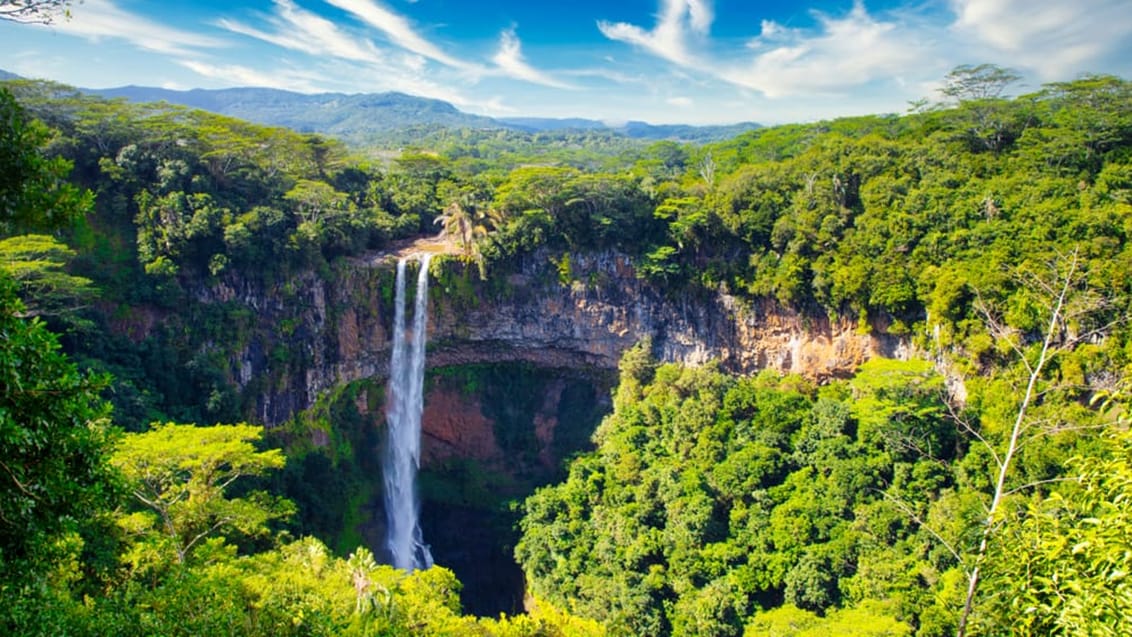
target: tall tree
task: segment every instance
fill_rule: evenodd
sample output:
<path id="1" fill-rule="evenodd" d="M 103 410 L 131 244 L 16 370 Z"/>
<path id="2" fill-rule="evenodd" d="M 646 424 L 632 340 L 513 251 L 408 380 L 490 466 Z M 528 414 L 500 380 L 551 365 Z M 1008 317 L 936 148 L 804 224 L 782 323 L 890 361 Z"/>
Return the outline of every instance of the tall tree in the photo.
<path id="1" fill-rule="evenodd" d="M 55 537 L 79 526 L 80 521 L 109 506 L 116 496 L 117 475 L 108 462 L 111 444 L 108 426 L 109 405 L 99 395 L 107 383 L 104 378 L 81 374 L 60 350 L 57 340 L 40 321 L 21 318 L 25 310 L 15 294 L 15 286 L 8 277 L 0 273 L 0 580 L 29 575 L 41 564 Z"/>
<path id="2" fill-rule="evenodd" d="M 46 235 L 30 234 L 0 240 L 0 272 L 4 272 L 19 284 L 26 307 L 25 316 L 69 315 L 82 307 L 92 296 L 94 291 L 89 279 L 69 274 L 62 269 L 76 253 L 54 238 Z"/>
<path id="3" fill-rule="evenodd" d="M 1013 348 L 1025 372 L 1024 383 L 1004 445 L 996 446 L 982 436 L 977 436 L 993 458 L 996 470 L 990 502 L 982 525 L 980 541 L 967 569 L 967 590 L 957 629 L 957 637 L 965 637 L 978 592 L 982 569 L 1004 516 L 1002 510 L 1005 498 L 1018 488 L 1014 483 L 1017 455 L 1028 437 L 1036 435 L 1031 417 L 1031 410 L 1042 394 L 1048 367 L 1058 354 L 1072 349 L 1078 343 L 1105 332 L 1108 326 L 1094 324 L 1094 318 L 1104 302 L 1084 288 L 1085 279 L 1077 250 L 1055 261 L 1052 265 L 1053 278 L 1033 276 L 1027 281 L 1029 288 L 1041 298 L 1038 306 L 1048 308 L 1044 327 L 1040 325 L 1040 339 L 1029 345 L 1022 340 L 1022 335 L 1010 327 L 992 309 L 984 308 L 984 315 L 989 328 L 995 337 Z"/>
<path id="4" fill-rule="evenodd" d="M 977 65 L 960 65 L 946 75 L 944 86 L 940 89 L 940 93 L 959 102 L 1000 98 L 1009 86 L 1021 79 L 1020 75 L 1012 69 L 984 63 Z"/>

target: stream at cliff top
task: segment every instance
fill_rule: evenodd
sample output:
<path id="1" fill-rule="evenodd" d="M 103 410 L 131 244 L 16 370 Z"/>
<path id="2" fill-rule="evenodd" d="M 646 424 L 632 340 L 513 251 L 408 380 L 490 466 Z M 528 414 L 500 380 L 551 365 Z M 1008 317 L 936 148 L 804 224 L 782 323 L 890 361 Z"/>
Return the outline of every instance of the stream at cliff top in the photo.
<path id="1" fill-rule="evenodd" d="M 383 476 L 386 519 L 386 543 L 393 565 L 406 571 L 429 568 L 434 563 L 429 548 L 424 542 L 419 522 L 420 503 L 417 491 L 416 478 L 420 463 L 421 433 L 420 423 L 423 406 L 423 390 L 427 320 L 428 267 L 430 257 L 427 253 L 420 256 L 413 319 L 411 330 L 406 330 L 405 304 L 407 259 L 403 258 L 397 262 L 393 343 L 390 372 L 390 400 L 387 413 L 388 435 L 383 466 Z"/>

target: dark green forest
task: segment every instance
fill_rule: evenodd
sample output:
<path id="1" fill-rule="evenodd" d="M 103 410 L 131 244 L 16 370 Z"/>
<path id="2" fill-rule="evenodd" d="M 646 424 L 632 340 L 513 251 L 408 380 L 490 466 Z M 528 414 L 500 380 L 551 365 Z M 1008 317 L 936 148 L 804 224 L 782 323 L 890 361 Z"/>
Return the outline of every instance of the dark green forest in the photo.
<path id="1" fill-rule="evenodd" d="M 1 633 L 16 635 L 918 635 L 1121 635 L 1132 622 L 1132 435 L 1128 430 L 1132 248 L 1132 83 L 1113 76 L 1088 76 L 1014 96 L 1010 71 L 985 65 L 955 69 L 939 94 L 908 112 L 756 129 L 717 143 L 695 144 L 588 135 L 451 130 L 395 155 L 366 154 L 329 138 L 164 104 L 129 104 L 41 81 L 9 80 L 0 87 L 0 557 Z M 858 331 L 904 342 L 907 360 L 874 359 L 844 377 L 816 378 L 664 363 L 648 340 L 623 353 L 610 413 L 590 433 L 574 431 L 557 470 L 505 485 L 470 464 L 454 463 L 425 486 L 437 500 L 489 506 L 513 516 L 514 556 L 526 579 L 529 613 L 484 619 L 463 613 L 459 580 L 445 565 L 408 574 L 378 563 L 357 529 L 381 470 L 368 455 L 383 423 L 356 405 L 383 401 L 377 381 L 336 388 L 276 427 L 257 422 L 257 397 L 305 368 L 307 353 L 286 345 L 301 327 L 286 316 L 275 326 L 268 376 L 241 385 L 231 356 L 264 338 L 253 308 L 232 299 L 205 303 L 208 289 L 250 281 L 297 304 L 299 280 L 339 280 L 346 260 L 376 256 L 442 229 L 459 248 L 431 264 L 440 302 L 451 308 L 510 293 L 508 279 L 526 258 L 553 264 L 560 285 L 601 286 L 572 269 L 580 253 L 624 254 L 641 281 L 681 300 L 725 294 L 747 308 L 769 303 L 813 319 L 850 320 Z M 517 466 L 527 469 L 524 396 L 549 381 L 539 373 L 486 368 L 435 371 L 431 380 L 492 396 Z M 392 295 L 388 273 L 377 276 L 376 296 Z M 504 378 L 519 396 L 490 387 Z"/>

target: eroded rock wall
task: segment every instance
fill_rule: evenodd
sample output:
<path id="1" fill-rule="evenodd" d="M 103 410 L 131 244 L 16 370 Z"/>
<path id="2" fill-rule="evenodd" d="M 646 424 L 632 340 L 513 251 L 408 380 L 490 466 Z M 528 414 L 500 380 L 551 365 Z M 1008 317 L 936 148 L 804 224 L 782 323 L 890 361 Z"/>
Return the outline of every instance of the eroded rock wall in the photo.
<path id="1" fill-rule="evenodd" d="M 429 367 L 491 362 L 523 361 L 543 367 L 615 369 L 623 350 L 650 336 L 658 359 L 694 365 L 717 359 L 725 370 L 751 374 L 767 367 L 817 378 L 847 374 L 872 356 L 901 357 L 907 355 L 907 344 L 897 337 L 861 332 L 855 322 L 801 314 L 765 300 L 751 305 L 723 292 L 676 293 L 638 279 L 627 256 L 607 252 L 570 255 L 569 282 L 560 280 L 560 266 L 544 253 L 527 256 L 506 279 L 484 282 L 457 262 L 439 262 L 430 288 Z M 244 391 L 254 393 L 255 417 L 269 426 L 315 403 L 319 395 L 345 382 L 387 375 L 394 263 L 387 257 L 341 262 L 330 276 L 307 275 L 289 281 L 283 289 L 261 289 L 236 277 L 196 290 L 197 300 L 240 302 L 256 311 L 263 329 L 240 350 L 232 362 L 232 375 Z"/>

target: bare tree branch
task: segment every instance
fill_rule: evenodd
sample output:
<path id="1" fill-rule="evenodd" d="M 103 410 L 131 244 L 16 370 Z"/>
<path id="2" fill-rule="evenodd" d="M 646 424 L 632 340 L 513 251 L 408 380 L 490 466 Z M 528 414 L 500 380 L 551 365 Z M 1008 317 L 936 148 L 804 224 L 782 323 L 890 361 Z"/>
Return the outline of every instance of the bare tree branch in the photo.
<path id="1" fill-rule="evenodd" d="M 73 0 L 0 0 L 0 19 L 14 22 L 50 24 L 60 17 L 69 18 L 70 14 L 69 9 Z"/>
<path id="2" fill-rule="evenodd" d="M 1069 257 L 1068 266 L 1063 276 L 1059 274 L 1059 284 L 1054 287 L 1056 295 L 1037 359 L 1033 364 L 1023 355 L 1029 375 L 1025 392 L 1018 408 L 1005 453 L 1002 458 L 991 502 L 986 518 L 980 543 L 974 557 L 974 565 L 968 575 L 968 586 L 963 609 L 958 622 L 957 637 L 965 637 L 968 623 L 978 586 L 981 568 L 986 557 L 990 538 L 999 522 L 997 515 L 1003 499 L 1007 495 L 1006 483 L 1013 459 L 1018 450 L 1022 435 L 1026 427 L 1028 412 L 1036 393 L 1038 383 L 1045 366 L 1056 353 L 1055 342 L 1063 330 L 1065 318 L 1063 313 L 1074 287 L 1079 265 L 1079 254 L 1076 248 Z M 1053 286 L 1043 286 L 1045 290 Z"/>

